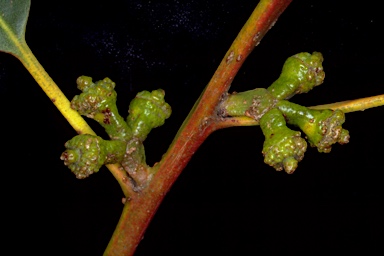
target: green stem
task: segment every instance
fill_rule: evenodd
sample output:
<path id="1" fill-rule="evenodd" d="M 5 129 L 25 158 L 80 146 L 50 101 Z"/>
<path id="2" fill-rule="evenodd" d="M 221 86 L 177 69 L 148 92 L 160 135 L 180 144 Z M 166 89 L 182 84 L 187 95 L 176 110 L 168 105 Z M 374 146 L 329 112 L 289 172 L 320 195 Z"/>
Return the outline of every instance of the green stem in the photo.
<path id="1" fill-rule="evenodd" d="M 261 0 L 240 32 L 229 49 L 209 83 L 184 122 L 171 145 L 159 164 L 154 167 L 157 171 L 149 185 L 141 191 L 139 195 L 128 202 L 125 206 L 121 217 L 104 255 L 123 255 L 128 256 L 133 254 L 155 212 L 166 194 L 194 153 L 211 132 L 218 128 L 216 125 L 219 119 L 216 110 L 218 104 L 223 94 L 227 93 L 231 83 L 244 61 L 265 34 L 273 25 L 277 19 L 284 10 L 290 4 L 291 0 Z"/>
<path id="2" fill-rule="evenodd" d="M 358 111 L 363 111 L 367 109 L 384 105 L 384 94 L 383 94 L 381 95 L 380 95 L 369 97 L 352 100 L 345 101 L 328 104 L 309 107 L 311 109 L 330 109 L 334 110 L 338 109 L 346 113 Z"/>
<path id="3" fill-rule="evenodd" d="M 93 131 L 77 111 L 73 110 L 70 106 L 70 102 L 55 83 L 42 66 L 38 61 L 26 43 L 21 44 L 21 55 L 17 56 L 22 63 L 29 72 L 40 86 L 53 103 L 67 120 L 71 126 L 75 129 L 78 134 L 91 134 L 96 135 Z"/>

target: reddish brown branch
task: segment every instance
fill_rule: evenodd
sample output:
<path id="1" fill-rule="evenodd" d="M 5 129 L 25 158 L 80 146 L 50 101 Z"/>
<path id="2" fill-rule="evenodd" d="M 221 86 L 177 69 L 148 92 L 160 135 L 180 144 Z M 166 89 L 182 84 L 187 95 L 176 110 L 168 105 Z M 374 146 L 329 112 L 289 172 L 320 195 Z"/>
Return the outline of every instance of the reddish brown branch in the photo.
<path id="1" fill-rule="evenodd" d="M 155 213 L 163 198 L 193 155 L 202 143 L 212 132 L 221 127 L 217 127 L 218 119 L 216 112 L 217 107 L 223 94 L 227 93 L 231 83 L 244 61 L 266 33 L 273 25 L 279 16 L 285 9 L 290 4 L 291 0 L 261 0 L 229 49 L 206 88 L 183 124 L 166 154 L 157 166 L 157 172 L 147 188 L 146 188 L 125 205 L 122 215 L 111 240 L 105 252 L 105 255 L 132 255 L 141 239 L 150 221 Z"/>

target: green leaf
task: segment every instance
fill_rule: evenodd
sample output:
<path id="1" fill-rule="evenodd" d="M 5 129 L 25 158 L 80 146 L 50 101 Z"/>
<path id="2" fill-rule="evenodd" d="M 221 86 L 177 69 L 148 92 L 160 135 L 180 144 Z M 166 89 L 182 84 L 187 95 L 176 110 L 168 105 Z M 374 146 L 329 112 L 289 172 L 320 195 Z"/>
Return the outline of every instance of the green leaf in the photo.
<path id="1" fill-rule="evenodd" d="M 22 50 L 24 44 L 25 46 L 25 30 L 31 2 L 30 0 L 0 0 L 0 51 L 7 52 L 20 57 Z"/>

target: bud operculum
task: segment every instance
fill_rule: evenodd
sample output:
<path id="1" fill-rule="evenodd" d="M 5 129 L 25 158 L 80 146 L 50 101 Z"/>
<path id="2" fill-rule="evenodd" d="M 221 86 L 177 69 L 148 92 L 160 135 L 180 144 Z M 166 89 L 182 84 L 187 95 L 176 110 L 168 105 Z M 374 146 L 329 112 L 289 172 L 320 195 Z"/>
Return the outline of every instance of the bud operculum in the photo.
<path id="1" fill-rule="evenodd" d="M 137 94 L 135 98 L 131 102 L 129 108 L 129 115 L 127 118 L 127 122 L 130 128 L 132 129 L 134 136 L 144 140 L 152 129 L 160 126 L 164 124 L 165 119 L 169 118 L 171 114 L 171 108 L 169 104 L 165 102 L 164 97 L 165 94 L 163 90 L 159 89 L 151 92 L 147 91 L 143 91 Z"/>
<path id="2" fill-rule="evenodd" d="M 68 166 L 78 179 L 82 179 L 87 177 L 93 173 L 98 172 L 102 165 L 110 163 L 115 163 L 123 159 L 123 153 L 125 150 L 125 143 L 121 141 L 104 141 L 101 137 L 87 134 L 81 134 L 83 135 L 78 135 L 65 143 L 67 150 L 63 152 L 60 158 L 64 160 L 64 164 Z"/>
<path id="3" fill-rule="evenodd" d="M 282 72 L 280 76 L 268 89 L 277 99 L 281 100 L 290 98 L 296 94 L 305 93 L 309 91 L 315 87 L 323 83 L 325 76 L 322 65 L 323 57 L 321 53 L 317 52 L 310 54 L 306 52 L 302 52 L 292 56 L 287 59 L 283 66 Z"/>
<path id="4" fill-rule="evenodd" d="M 280 101 L 277 105 L 280 111 L 282 111 L 287 120 L 288 123 L 298 126 L 306 135 L 309 142 L 312 147 L 317 147 L 318 151 L 327 153 L 331 151 L 331 146 L 336 143 L 344 144 L 349 142 L 349 132 L 341 127 L 345 120 L 345 114 L 339 110 L 314 110 L 286 101 Z"/>
<path id="5" fill-rule="evenodd" d="M 279 171 L 283 169 L 290 174 L 294 172 L 297 167 L 298 162 L 302 160 L 307 147 L 306 141 L 300 136 L 302 134 L 298 131 L 294 131 L 288 128 L 281 112 L 277 109 L 272 109 L 263 116 L 260 121 L 260 126 L 265 137 L 263 148 L 264 162 Z"/>

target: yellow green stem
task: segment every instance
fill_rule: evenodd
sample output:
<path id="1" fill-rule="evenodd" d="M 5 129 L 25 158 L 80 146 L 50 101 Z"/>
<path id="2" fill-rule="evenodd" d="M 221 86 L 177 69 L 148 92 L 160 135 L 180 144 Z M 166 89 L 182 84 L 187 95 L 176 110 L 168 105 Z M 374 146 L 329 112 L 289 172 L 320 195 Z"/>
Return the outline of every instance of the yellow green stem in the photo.
<path id="1" fill-rule="evenodd" d="M 58 109 L 70 124 L 74 128 L 78 134 L 95 134 L 91 128 L 80 115 L 77 111 L 73 110 L 70 106 L 70 102 L 51 78 L 38 61 L 26 43 L 20 44 L 20 49 L 21 55 L 17 56 L 25 67 Z"/>
<path id="2" fill-rule="evenodd" d="M 363 111 L 367 109 L 384 105 L 384 94 L 380 95 L 369 97 L 353 100 L 351 100 L 339 102 L 328 104 L 321 105 L 309 107 L 311 109 L 330 109 L 334 110 L 338 109 L 345 113 L 353 112 L 358 111 Z"/>

